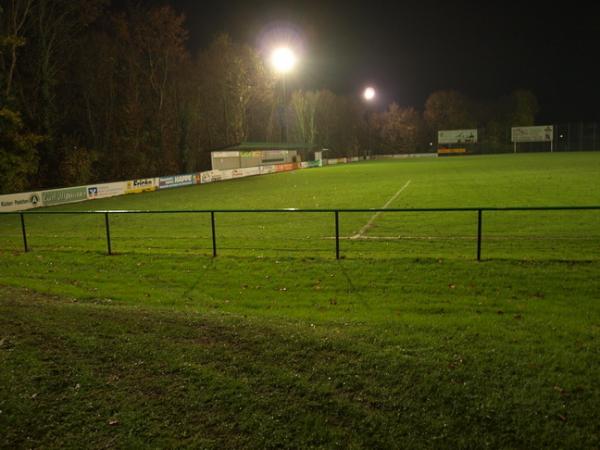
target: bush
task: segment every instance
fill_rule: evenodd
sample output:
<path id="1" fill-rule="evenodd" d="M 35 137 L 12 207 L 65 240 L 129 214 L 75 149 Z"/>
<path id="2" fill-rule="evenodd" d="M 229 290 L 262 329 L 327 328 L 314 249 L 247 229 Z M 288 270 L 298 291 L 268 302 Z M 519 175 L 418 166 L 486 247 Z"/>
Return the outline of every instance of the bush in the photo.
<path id="1" fill-rule="evenodd" d="M 32 184 L 32 176 L 38 171 L 39 158 L 36 146 L 43 141 L 43 137 L 32 134 L 24 130 L 24 126 L 19 113 L 4 107 L 0 109 L 0 193 L 17 192 L 27 190 Z"/>

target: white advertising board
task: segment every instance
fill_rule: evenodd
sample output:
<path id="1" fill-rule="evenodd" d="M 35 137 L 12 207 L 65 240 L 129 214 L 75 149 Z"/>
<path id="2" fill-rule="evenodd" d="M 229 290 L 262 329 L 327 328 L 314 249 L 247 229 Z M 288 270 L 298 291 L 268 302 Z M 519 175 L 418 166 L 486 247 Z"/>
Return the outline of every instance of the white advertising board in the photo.
<path id="1" fill-rule="evenodd" d="M 260 173 L 260 168 L 258 167 L 251 167 L 242 169 L 244 176 L 252 176 L 259 175 Z"/>
<path id="2" fill-rule="evenodd" d="M 87 199 L 93 199 L 104 198 L 122 195 L 125 194 L 127 183 L 125 182 L 115 182 L 113 183 L 106 183 L 91 185 L 87 185 Z"/>
<path id="3" fill-rule="evenodd" d="M 78 186 L 76 187 L 72 187 L 59 189 L 47 190 L 41 192 L 42 200 L 44 206 L 50 206 L 63 204 L 83 201 L 88 199 L 87 190 L 87 186 Z"/>
<path id="4" fill-rule="evenodd" d="M 382 159 L 398 159 L 415 158 L 419 158 L 438 157 L 438 153 L 410 153 L 408 154 L 392 154 L 374 155 L 373 158 L 377 160 Z"/>
<path id="5" fill-rule="evenodd" d="M 200 173 L 200 183 L 203 184 L 209 183 L 222 180 L 221 179 L 221 171 L 217 170 L 211 170 L 209 171 L 205 171 Z"/>
<path id="6" fill-rule="evenodd" d="M 41 192 L 30 192 L 26 193 L 21 193 L 2 195 L 0 197 L 0 212 L 4 212 L 24 210 L 33 208 L 43 206 Z"/>
<path id="7" fill-rule="evenodd" d="M 553 125 L 545 125 L 543 126 L 517 127 L 511 127 L 511 138 L 512 142 L 549 142 L 553 141 Z"/>
<path id="8" fill-rule="evenodd" d="M 217 151 L 215 152 L 211 152 L 212 157 L 215 158 L 223 158 L 236 157 L 236 158 L 240 157 L 240 152 L 238 151 L 231 151 L 221 152 Z"/>
<path id="9" fill-rule="evenodd" d="M 478 136 L 477 129 L 461 129 L 457 130 L 442 130 L 438 131 L 438 144 L 468 144 L 477 143 Z"/>
<path id="10" fill-rule="evenodd" d="M 276 171 L 276 166 L 274 165 L 263 165 L 265 166 L 260 166 L 259 171 L 260 169 L 260 174 L 266 174 L 275 173 Z"/>

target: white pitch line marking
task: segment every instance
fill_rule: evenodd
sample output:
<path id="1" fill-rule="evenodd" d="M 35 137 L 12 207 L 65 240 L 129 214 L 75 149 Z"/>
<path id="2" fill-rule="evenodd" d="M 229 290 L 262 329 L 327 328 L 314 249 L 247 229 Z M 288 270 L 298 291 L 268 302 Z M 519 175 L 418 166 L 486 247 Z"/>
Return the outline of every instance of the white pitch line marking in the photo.
<path id="1" fill-rule="evenodd" d="M 358 233 L 349 238 L 353 240 L 361 238 L 364 233 L 371 227 L 374 221 L 378 218 L 382 211 L 379 211 L 374 214 L 366 224 L 360 229 Z M 403 191 L 403 190 L 407 188 L 411 182 L 409 179 L 387 202 L 383 205 L 382 209 L 386 209 Z"/>

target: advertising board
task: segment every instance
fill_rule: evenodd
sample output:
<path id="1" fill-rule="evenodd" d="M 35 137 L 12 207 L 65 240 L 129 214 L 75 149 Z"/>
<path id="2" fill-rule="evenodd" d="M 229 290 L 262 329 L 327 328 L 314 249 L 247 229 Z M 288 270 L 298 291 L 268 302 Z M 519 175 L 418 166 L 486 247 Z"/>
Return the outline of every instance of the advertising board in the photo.
<path id="1" fill-rule="evenodd" d="M 69 188 L 49 190 L 41 192 L 43 205 L 45 206 L 49 206 L 69 203 L 82 201 L 88 199 L 87 190 L 87 186 L 78 186 Z"/>
<path id="2" fill-rule="evenodd" d="M 157 179 L 153 178 L 146 178 L 140 179 L 130 180 L 126 182 L 126 187 L 125 194 L 135 193 L 139 193 L 149 191 L 153 191 L 157 189 Z"/>
<path id="3" fill-rule="evenodd" d="M 477 143 L 478 139 L 478 129 L 460 129 L 458 130 L 442 130 L 438 131 L 438 144 L 472 144 Z"/>
<path id="4" fill-rule="evenodd" d="M 239 153 L 242 158 L 262 158 L 263 156 L 263 152 L 261 151 L 242 151 Z"/>
<path id="5" fill-rule="evenodd" d="M 200 173 L 200 178 L 201 184 L 212 183 L 210 182 L 220 181 L 222 178 L 221 171 L 219 170 L 212 170 L 210 171 L 205 171 Z"/>
<path id="6" fill-rule="evenodd" d="M 234 178 L 240 178 L 245 176 L 244 169 L 231 169 L 230 177 L 233 179 Z"/>
<path id="7" fill-rule="evenodd" d="M 238 151 L 214 151 L 216 152 L 211 152 L 212 157 L 215 158 L 227 158 L 236 157 L 236 158 L 240 157 L 240 152 Z"/>
<path id="8" fill-rule="evenodd" d="M 194 175 L 190 174 L 186 174 L 184 175 L 176 175 L 163 177 L 159 177 L 159 186 L 158 184 L 159 189 L 171 188 L 176 187 L 186 186 L 194 184 Z"/>
<path id="9" fill-rule="evenodd" d="M 332 158 L 325 160 L 327 161 L 327 165 L 333 165 L 347 163 L 347 158 L 345 157 L 341 158 Z"/>
<path id="10" fill-rule="evenodd" d="M 259 167 L 259 173 L 262 174 L 268 174 L 276 172 L 276 166 L 274 165 L 265 165 Z"/>
<path id="11" fill-rule="evenodd" d="M 377 160 L 386 159 L 397 159 L 416 158 L 420 158 L 437 157 L 439 153 L 417 153 L 397 154 L 393 154 L 373 155 L 373 159 Z"/>
<path id="12" fill-rule="evenodd" d="M 516 127 L 511 127 L 511 142 L 549 142 L 553 141 L 553 125 L 546 125 L 544 126 Z"/>
<path id="13" fill-rule="evenodd" d="M 258 167 L 250 167 L 242 169 L 243 176 L 251 176 L 260 175 L 260 168 Z"/>
<path id="14" fill-rule="evenodd" d="M 43 206 L 41 194 L 40 192 L 28 192 L 26 193 L 21 193 L 2 195 L 0 197 L 0 212 L 18 211 Z"/>
<path id="15" fill-rule="evenodd" d="M 104 198 L 122 195 L 124 194 L 127 186 L 127 182 L 115 182 L 113 183 L 106 183 L 91 185 L 87 185 L 87 199 L 93 199 Z"/>
<path id="16" fill-rule="evenodd" d="M 279 172 L 289 171 L 293 170 L 297 168 L 297 163 L 287 163 L 285 164 L 280 164 L 276 165 L 276 171 Z"/>

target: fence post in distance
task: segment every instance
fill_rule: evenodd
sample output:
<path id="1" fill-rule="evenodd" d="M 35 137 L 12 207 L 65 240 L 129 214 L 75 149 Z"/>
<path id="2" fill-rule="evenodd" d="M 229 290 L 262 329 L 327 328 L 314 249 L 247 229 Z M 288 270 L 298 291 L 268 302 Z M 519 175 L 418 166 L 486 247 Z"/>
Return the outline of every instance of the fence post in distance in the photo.
<path id="1" fill-rule="evenodd" d="M 336 250 L 336 259 L 339 260 L 340 258 L 339 237 L 339 212 L 337 209 L 335 212 L 335 230 Z"/>
<path id="2" fill-rule="evenodd" d="M 211 221 L 212 239 L 213 257 L 217 256 L 216 238 L 215 225 L 215 212 L 211 210 Z"/>
<path id="3" fill-rule="evenodd" d="M 482 209 L 478 209 L 478 216 L 477 237 L 477 261 L 481 261 L 481 252 L 482 230 Z"/>
<path id="4" fill-rule="evenodd" d="M 105 211 L 105 223 L 106 231 L 107 243 L 108 255 L 112 255 L 111 240 L 110 232 L 109 213 Z"/>
<path id="5" fill-rule="evenodd" d="M 28 248 L 26 230 L 24 217 L 24 213 L 20 213 L 21 226 L 22 230 L 23 241 L 24 247 L 24 251 L 27 252 L 28 252 Z"/>

